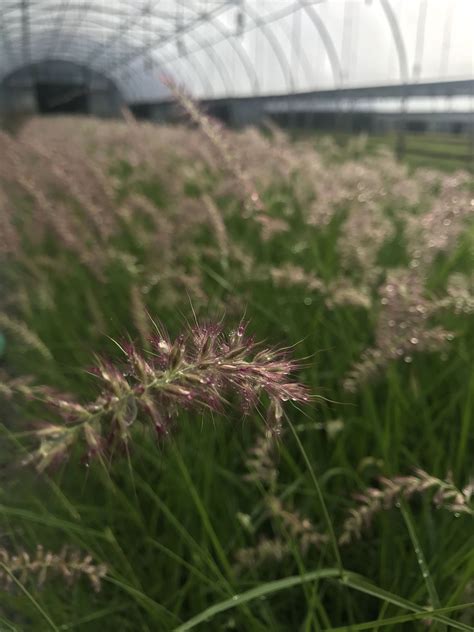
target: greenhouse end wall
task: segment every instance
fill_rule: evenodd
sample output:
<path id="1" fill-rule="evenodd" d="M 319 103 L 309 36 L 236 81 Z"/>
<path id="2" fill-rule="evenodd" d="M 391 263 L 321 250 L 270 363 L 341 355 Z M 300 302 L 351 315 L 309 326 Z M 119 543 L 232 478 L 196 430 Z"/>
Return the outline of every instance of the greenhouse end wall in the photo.
<path id="1" fill-rule="evenodd" d="M 111 80 L 88 68 L 70 62 L 58 61 L 46 61 L 18 69 L 5 78 L 0 85 L 0 114 L 5 117 L 12 113 L 19 114 L 49 113 L 46 108 L 41 108 L 42 96 L 49 89 L 52 96 L 50 113 L 56 113 L 60 112 L 86 114 L 98 117 L 113 117 L 119 115 L 123 102 L 120 92 Z M 59 100 L 54 101 L 54 95 L 59 95 Z M 77 108 L 69 107 L 75 101 Z"/>

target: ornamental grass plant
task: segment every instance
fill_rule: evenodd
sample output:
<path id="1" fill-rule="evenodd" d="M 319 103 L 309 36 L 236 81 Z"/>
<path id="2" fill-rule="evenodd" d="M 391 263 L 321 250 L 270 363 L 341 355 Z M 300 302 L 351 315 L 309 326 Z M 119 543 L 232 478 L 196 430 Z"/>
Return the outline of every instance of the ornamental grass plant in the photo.
<path id="1" fill-rule="evenodd" d="M 184 118 L 177 126 L 136 122 L 128 113 L 123 122 L 73 118 L 30 119 L 14 136 L 0 132 L 0 219 L 0 330 L 6 342 L 0 361 L 1 432 L 0 531 L 0 630 L 242 631 L 415 630 L 472 630 L 474 625 L 474 520 L 473 516 L 474 362 L 474 185 L 470 173 L 407 168 L 384 149 L 365 153 L 359 139 L 356 159 L 330 141 L 290 140 L 279 128 L 226 130 L 174 87 Z"/>

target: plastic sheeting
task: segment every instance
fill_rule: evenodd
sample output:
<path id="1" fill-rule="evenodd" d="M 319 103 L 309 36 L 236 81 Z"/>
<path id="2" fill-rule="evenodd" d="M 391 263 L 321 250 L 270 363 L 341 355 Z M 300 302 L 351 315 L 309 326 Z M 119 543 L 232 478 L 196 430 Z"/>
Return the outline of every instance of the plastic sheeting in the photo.
<path id="1" fill-rule="evenodd" d="M 167 96 L 160 79 L 168 74 L 198 97 L 242 96 L 287 93 L 328 88 L 467 78 L 474 77 L 474 41 L 471 34 L 474 21 L 474 1 L 468 0 L 109 0 L 2 0 L 0 7 L 0 80 L 18 69 L 41 61 L 56 60 L 72 61 L 90 68 L 112 79 L 127 100 L 135 102 L 157 100 Z"/>

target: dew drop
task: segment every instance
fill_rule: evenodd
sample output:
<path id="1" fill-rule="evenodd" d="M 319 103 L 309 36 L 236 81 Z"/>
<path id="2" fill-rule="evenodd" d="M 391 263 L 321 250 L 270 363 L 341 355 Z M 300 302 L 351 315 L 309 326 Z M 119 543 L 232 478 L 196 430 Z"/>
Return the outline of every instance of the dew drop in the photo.
<path id="1" fill-rule="evenodd" d="M 418 344 L 419 341 L 418 338 L 414 337 L 413 336 L 410 340 L 411 344 L 415 345 Z"/>
<path id="2" fill-rule="evenodd" d="M 404 360 L 406 364 L 407 363 L 411 363 L 413 360 L 411 356 L 405 356 Z"/>
<path id="3" fill-rule="evenodd" d="M 310 306 L 311 305 L 313 301 L 312 298 L 308 297 L 305 297 L 303 302 L 306 306 Z"/>

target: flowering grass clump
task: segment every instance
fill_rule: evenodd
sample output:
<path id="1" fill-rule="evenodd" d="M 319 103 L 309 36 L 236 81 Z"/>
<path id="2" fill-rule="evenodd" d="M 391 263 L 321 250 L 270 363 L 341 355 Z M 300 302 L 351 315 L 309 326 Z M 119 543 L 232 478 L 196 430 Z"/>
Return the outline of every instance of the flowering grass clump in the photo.
<path id="1" fill-rule="evenodd" d="M 425 615 L 440 629 L 462 629 L 463 611 L 472 608 L 472 484 L 462 489 L 418 470 L 411 476 L 396 476 L 421 463 L 427 472 L 449 471 L 456 482 L 472 479 L 474 289 L 472 267 L 474 200 L 470 173 L 412 169 L 366 138 L 345 147 L 308 130 L 296 141 L 279 128 L 230 130 L 206 114 L 184 91 L 171 86 L 189 125 L 161 125 L 136 121 L 128 111 L 123 122 L 63 117 L 31 118 L 14 137 L 0 133 L 0 150 L 11 159 L 0 162 L 0 386 L 2 446 L 0 453 L 0 533 L 6 542 L 0 583 L 19 588 L 3 592 L 0 607 L 0 628 L 16 629 L 19 622 L 42 631 L 47 617 L 52 629 L 149 630 L 193 629 L 200 621 L 206 630 L 317 630 L 413 626 Z M 89 581 L 74 582 L 69 600 L 62 599 L 55 583 L 30 580 L 68 577 L 67 570 L 98 566 L 87 557 L 33 551 L 39 541 L 94 552 L 107 567 L 107 589 L 93 595 Z M 245 306 L 257 339 L 285 340 L 284 350 L 255 343 L 242 324 L 229 331 L 220 323 L 182 327 L 183 318 L 199 323 L 216 313 L 237 324 Z M 295 381 L 291 350 L 295 344 L 305 361 L 304 378 L 308 390 Z M 173 338 L 156 328 L 149 314 L 160 314 Z M 297 406 L 312 399 L 309 392 L 319 392 L 318 406 Z M 431 502 L 453 513 L 428 511 Z M 407 529 L 395 517 L 398 503 Z M 355 490 L 364 490 L 357 500 L 347 502 Z M 19 460 L 37 467 L 15 468 Z M 72 466 L 52 468 L 68 458 Z"/>
<path id="2" fill-rule="evenodd" d="M 172 341 L 165 333 L 157 333 L 150 342 L 151 350 L 145 355 L 132 344 L 119 345 L 124 357 L 122 361 L 101 360 L 92 371 L 100 380 L 101 392 L 93 403 L 80 404 L 64 397 L 47 396 L 47 402 L 58 410 L 66 423 L 47 425 L 35 434 L 41 439 L 41 446 L 27 461 L 34 461 L 40 471 L 62 459 L 81 438 L 87 446 L 87 457 L 105 456 L 118 446 L 128 448 L 134 424 L 139 420 L 153 428 L 159 437 L 165 436 L 170 432 L 174 420 L 181 409 L 202 410 L 221 413 L 231 394 L 237 395 L 242 412 L 247 413 L 256 408 L 264 394 L 268 402 L 266 418 L 271 429 L 278 433 L 283 413 L 283 402 L 306 402 L 310 399 L 305 387 L 291 380 L 291 374 L 297 366 L 288 356 L 287 350 L 274 349 L 257 345 L 245 332 L 246 326 L 242 321 L 238 327 L 226 334 L 220 324 L 196 325 Z"/>

